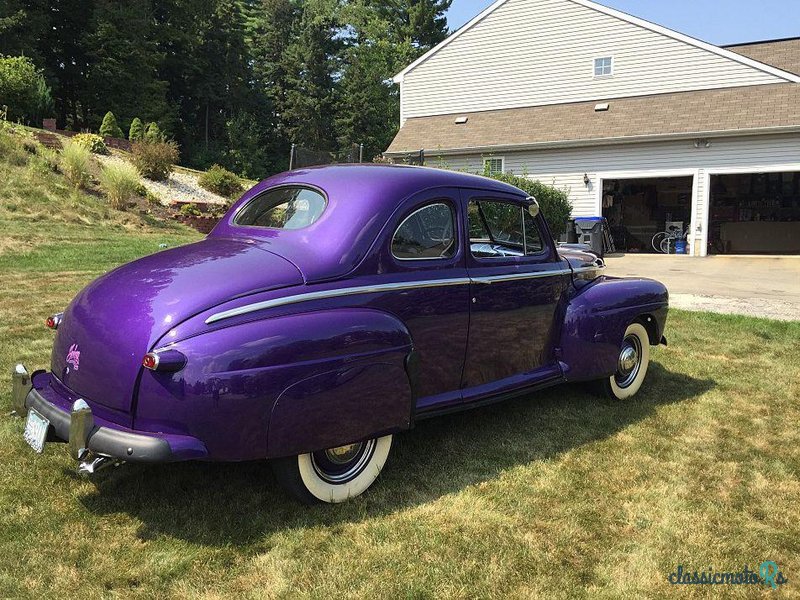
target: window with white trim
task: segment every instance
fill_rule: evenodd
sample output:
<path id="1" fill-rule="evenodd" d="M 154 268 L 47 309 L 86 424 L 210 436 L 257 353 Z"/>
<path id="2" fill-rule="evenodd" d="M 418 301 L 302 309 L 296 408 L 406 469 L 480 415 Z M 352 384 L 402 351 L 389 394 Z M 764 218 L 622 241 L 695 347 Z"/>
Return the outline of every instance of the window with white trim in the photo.
<path id="1" fill-rule="evenodd" d="M 492 157 L 484 159 L 484 168 L 487 173 L 491 175 L 504 172 L 504 157 Z"/>
<path id="2" fill-rule="evenodd" d="M 602 57 L 594 59 L 594 77 L 602 77 L 609 76 L 613 75 L 613 57 Z"/>

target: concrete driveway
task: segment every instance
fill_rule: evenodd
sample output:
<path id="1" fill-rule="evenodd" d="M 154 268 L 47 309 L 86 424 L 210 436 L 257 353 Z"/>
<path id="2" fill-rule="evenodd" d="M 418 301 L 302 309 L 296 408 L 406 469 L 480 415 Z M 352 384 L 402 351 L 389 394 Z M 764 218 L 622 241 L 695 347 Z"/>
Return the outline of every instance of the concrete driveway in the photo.
<path id="1" fill-rule="evenodd" d="M 606 256 L 607 276 L 639 276 L 661 280 L 670 290 L 670 305 L 678 308 L 758 316 L 783 320 L 800 320 L 800 257 L 777 257 L 721 256 L 700 258 L 684 256 L 628 254 Z"/>

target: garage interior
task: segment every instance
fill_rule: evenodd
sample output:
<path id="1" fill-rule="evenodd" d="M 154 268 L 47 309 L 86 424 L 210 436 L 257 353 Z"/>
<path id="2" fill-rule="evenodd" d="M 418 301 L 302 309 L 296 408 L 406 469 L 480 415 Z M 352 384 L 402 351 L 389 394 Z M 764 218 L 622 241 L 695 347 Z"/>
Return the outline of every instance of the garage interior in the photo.
<path id="1" fill-rule="evenodd" d="M 800 254 L 800 172 L 778 172 L 774 173 L 756 173 L 711 175 L 710 181 L 711 191 L 709 215 L 708 254 Z"/>
<path id="2" fill-rule="evenodd" d="M 651 242 L 655 233 L 667 230 L 672 226 L 684 231 L 689 228 L 690 222 L 693 176 L 671 177 L 603 180 L 602 208 L 603 216 L 607 218 L 617 251 L 633 253 L 656 253 Z"/>

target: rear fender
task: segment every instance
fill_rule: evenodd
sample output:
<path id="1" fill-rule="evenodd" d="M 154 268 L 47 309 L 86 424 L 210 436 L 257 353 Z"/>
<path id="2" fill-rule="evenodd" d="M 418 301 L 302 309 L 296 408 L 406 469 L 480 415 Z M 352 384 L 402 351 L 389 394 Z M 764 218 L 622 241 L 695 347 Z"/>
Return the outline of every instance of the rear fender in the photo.
<path id="1" fill-rule="evenodd" d="M 601 277 L 575 291 L 567 304 L 557 353 L 565 380 L 570 381 L 592 380 L 610 376 L 616 371 L 618 355 L 625 331 L 630 324 L 637 320 L 643 323 L 648 331 L 652 345 L 657 345 L 662 338 L 668 310 L 668 292 L 661 282 L 647 279 Z"/>
<path id="2" fill-rule="evenodd" d="M 135 422 L 138 430 L 190 434 L 204 441 L 213 460 L 247 460 L 300 453 L 340 445 L 379 434 L 409 428 L 412 412 L 412 389 L 405 367 L 413 348 L 409 331 L 395 316 L 378 310 L 349 308 L 306 312 L 252 321 L 212 331 L 169 345 L 187 356 L 186 367 L 177 373 L 142 371 Z"/>

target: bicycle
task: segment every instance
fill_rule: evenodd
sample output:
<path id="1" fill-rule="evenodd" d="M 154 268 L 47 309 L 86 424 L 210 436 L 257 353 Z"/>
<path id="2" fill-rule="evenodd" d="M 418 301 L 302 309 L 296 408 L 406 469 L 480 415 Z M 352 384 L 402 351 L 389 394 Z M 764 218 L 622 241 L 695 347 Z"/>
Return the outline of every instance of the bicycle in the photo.
<path id="1" fill-rule="evenodd" d="M 652 246 L 655 252 L 660 253 L 669 254 L 673 243 L 678 240 L 686 240 L 689 234 L 691 225 L 684 232 L 677 227 L 671 226 L 669 230 L 658 232 L 654 235 L 651 241 Z"/>

